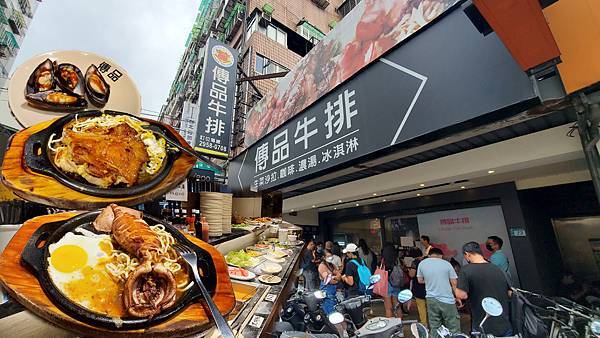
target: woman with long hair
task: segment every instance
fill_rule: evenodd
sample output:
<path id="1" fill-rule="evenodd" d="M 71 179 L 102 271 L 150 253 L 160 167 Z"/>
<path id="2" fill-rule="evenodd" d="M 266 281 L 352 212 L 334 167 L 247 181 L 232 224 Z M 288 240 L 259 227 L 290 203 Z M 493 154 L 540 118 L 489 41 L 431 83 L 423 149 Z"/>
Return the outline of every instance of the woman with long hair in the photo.
<path id="1" fill-rule="evenodd" d="M 372 274 L 374 271 L 373 267 L 374 259 L 374 255 L 364 239 L 359 239 L 358 246 L 358 255 L 364 262 L 371 272 Z M 375 261 L 375 265 L 377 264 Z"/>
<path id="2" fill-rule="evenodd" d="M 395 285 L 392 284 L 391 277 L 395 267 L 401 271 L 401 269 L 398 263 L 398 253 L 395 247 L 390 242 L 386 242 L 383 247 L 381 255 L 382 259 L 382 265 L 384 269 L 388 272 L 388 291 L 387 296 L 383 297 L 386 317 L 390 318 L 395 316 L 402 319 L 402 310 L 400 309 L 394 313 L 393 309 L 395 305 L 398 301 L 397 296 L 401 290 L 401 286 Z"/>

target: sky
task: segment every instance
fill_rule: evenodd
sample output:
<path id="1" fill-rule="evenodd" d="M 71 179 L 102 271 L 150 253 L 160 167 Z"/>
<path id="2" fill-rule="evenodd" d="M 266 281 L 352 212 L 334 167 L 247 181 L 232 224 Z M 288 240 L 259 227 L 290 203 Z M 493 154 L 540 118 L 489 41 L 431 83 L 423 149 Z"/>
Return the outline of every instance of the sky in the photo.
<path id="1" fill-rule="evenodd" d="M 113 60 L 125 69 L 134 80 L 142 97 L 142 109 L 158 112 L 165 101 L 185 48 L 185 43 L 196 16 L 200 0 L 45 0 L 40 3 L 25 37 L 11 72 L 32 56 L 54 50 L 79 50 L 93 52 L 103 55 Z M 142 112 L 148 114 L 156 114 L 146 111 Z"/>

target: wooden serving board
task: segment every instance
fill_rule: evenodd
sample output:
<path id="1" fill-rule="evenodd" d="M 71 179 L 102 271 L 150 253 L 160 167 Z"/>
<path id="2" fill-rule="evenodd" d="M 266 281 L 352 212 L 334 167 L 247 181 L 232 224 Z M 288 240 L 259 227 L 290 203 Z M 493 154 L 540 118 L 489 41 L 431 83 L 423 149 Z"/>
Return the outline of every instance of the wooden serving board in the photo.
<path id="1" fill-rule="evenodd" d="M 36 217 L 24 223 L 20 230 L 16 233 L 6 248 L 0 256 L 0 285 L 7 290 L 10 295 L 29 310 L 41 317 L 61 327 L 86 336 L 117 337 L 140 337 L 144 336 L 163 337 L 177 337 L 197 333 L 210 328 L 213 324 L 207 308 L 202 303 L 193 303 L 181 312 L 165 322 L 142 330 L 120 331 L 111 331 L 91 326 L 78 321 L 67 315 L 57 308 L 44 293 L 37 279 L 19 263 L 23 248 L 31 236 L 42 224 L 69 219 L 78 214 L 70 212 Z M 212 246 L 194 237 L 187 236 L 193 243 L 210 253 L 213 259 L 217 273 L 217 284 L 216 293 L 213 299 L 222 314 L 228 314 L 235 307 L 235 296 L 224 257 Z"/>
<path id="2" fill-rule="evenodd" d="M 47 127 L 57 119 L 41 123 L 20 131 L 12 136 L 2 164 L 1 179 L 3 184 L 21 198 L 31 201 L 64 209 L 89 210 L 101 208 L 113 203 L 125 206 L 135 205 L 158 198 L 171 190 L 184 180 L 196 162 L 195 157 L 182 152 L 172 165 L 166 178 L 161 182 L 142 194 L 120 198 L 91 196 L 74 190 L 62 184 L 52 177 L 34 172 L 26 167 L 24 159 L 24 149 L 27 139 L 33 134 Z M 171 126 L 164 125 L 176 135 L 181 144 L 188 144 Z"/>

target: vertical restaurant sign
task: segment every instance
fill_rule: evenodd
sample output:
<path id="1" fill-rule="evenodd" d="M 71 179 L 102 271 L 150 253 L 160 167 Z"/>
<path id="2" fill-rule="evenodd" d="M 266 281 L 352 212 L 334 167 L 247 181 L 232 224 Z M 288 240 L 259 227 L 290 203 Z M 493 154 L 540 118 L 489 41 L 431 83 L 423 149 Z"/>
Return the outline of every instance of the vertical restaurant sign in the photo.
<path id="1" fill-rule="evenodd" d="M 406 39 L 461 1 L 460 0 L 365 0 L 359 2 L 353 10 L 285 76 L 270 93 L 264 96 L 249 112 L 245 128 L 245 145 L 250 146 L 269 133 L 314 103 L 320 98 L 348 79 L 402 41 Z"/>
<path id="2" fill-rule="evenodd" d="M 227 158 L 229 153 L 230 147 L 235 94 L 237 63 L 237 51 L 213 38 L 209 38 L 206 45 L 206 51 L 204 65 L 202 72 L 199 101 L 199 112 L 194 147 L 198 151 L 213 156 Z"/>

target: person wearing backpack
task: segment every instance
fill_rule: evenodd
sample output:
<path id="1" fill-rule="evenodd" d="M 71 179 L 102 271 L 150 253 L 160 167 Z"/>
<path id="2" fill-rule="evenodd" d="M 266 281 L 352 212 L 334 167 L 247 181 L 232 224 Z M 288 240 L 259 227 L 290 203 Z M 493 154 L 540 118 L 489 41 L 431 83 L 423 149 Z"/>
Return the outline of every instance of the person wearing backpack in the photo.
<path id="1" fill-rule="evenodd" d="M 402 311 L 397 311 L 397 313 L 393 313 L 393 308 L 398 300 L 397 297 L 404 283 L 404 274 L 398 262 L 398 252 L 392 243 L 386 242 L 381 252 L 382 262 L 382 266 L 388 273 L 388 289 L 387 296 L 383 296 L 386 316 L 387 318 L 395 317 L 402 318 Z"/>
<path id="2" fill-rule="evenodd" d="M 348 298 L 366 294 L 370 282 L 369 279 L 371 275 L 369 268 L 365 264 L 364 260 L 360 259 L 357 253 L 359 248 L 353 243 L 349 243 L 342 251 L 345 256 L 345 265 L 343 274 L 340 278 L 344 284 L 346 298 Z"/>

